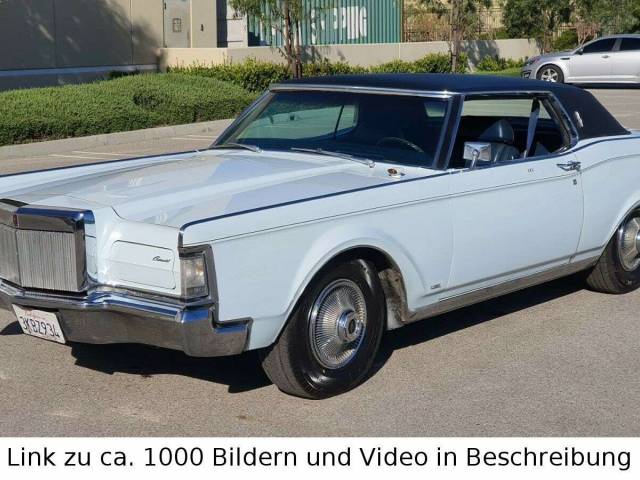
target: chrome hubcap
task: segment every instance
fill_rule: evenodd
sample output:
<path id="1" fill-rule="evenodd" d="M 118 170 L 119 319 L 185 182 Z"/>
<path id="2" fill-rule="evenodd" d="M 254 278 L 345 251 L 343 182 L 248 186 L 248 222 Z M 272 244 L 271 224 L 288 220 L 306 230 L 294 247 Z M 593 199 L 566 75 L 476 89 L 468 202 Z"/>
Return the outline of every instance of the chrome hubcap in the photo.
<path id="1" fill-rule="evenodd" d="M 624 269 L 628 271 L 633 271 L 640 266 L 640 217 L 633 217 L 618 229 L 618 252 L 621 263 Z"/>
<path id="2" fill-rule="evenodd" d="M 549 68 L 544 70 L 543 71 L 541 75 L 541 80 L 546 81 L 548 81 L 554 83 L 558 82 L 558 73 L 554 70 Z"/>
<path id="3" fill-rule="evenodd" d="M 313 353 L 317 361 L 326 368 L 331 369 L 341 368 L 348 364 L 355 356 L 362 343 L 366 329 L 367 313 L 364 295 L 359 287 L 352 281 L 345 279 L 341 279 L 333 282 L 323 289 L 314 303 L 310 316 L 310 339 Z"/>

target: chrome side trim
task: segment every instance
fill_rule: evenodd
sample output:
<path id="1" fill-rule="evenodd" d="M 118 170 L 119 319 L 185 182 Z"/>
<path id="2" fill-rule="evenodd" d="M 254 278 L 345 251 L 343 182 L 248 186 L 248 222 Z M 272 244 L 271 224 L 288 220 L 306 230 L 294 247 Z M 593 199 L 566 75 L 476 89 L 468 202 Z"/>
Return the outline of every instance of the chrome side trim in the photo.
<path id="1" fill-rule="evenodd" d="M 436 303 L 409 313 L 405 323 L 410 323 L 432 317 L 484 301 L 533 286 L 582 271 L 596 264 L 600 256 L 596 256 L 581 261 L 546 270 L 527 277 L 522 277 L 452 297 L 446 298 Z"/>

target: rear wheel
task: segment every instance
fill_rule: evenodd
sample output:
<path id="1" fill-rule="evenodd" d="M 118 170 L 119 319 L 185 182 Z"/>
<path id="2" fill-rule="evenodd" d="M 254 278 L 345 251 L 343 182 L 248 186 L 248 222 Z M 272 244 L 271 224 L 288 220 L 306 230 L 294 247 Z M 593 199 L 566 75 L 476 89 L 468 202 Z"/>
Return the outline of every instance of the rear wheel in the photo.
<path id="1" fill-rule="evenodd" d="M 596 265 L 587 278 L 588 285 L 593 289 L 600 292 L 618 294 L 630 292 L 640 287 L 640 208 L 631 213 L 619 227 Z"/>
<path id="2" fill-rule="evenodd" d="M 324 271 L 314 280 L 298 303 L 278 341 L 263 357 L 263 367 L 268 376 L 282 391 L 300 397 L 316 399 L 326 398 L 349 390 L 360 384 L 369 372 L 380 344 L 385 322 L 384 294 L 374 267 L 370 263 L 360 260 L 354 260 L 336 266 Z"/>
<path id="3" fill-rule="evenodd" d="M 564 76 L 562 70 L 558 67 L 554 65 L 545 65 L 538 71 L 537 77 L 539 80 L 546 81 L 553 83 L 564 83 Z"/>

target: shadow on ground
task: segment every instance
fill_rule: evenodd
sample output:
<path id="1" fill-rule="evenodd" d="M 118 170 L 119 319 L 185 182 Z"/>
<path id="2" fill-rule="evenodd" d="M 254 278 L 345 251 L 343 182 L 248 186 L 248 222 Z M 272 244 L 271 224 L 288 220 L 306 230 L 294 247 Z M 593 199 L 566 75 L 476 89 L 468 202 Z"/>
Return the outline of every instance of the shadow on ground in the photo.
<path id="1" fill-rule="evenodd" d="M 79 366 L 110 374 L 117 372 L 146 377 L 162 374 L 182 375 L 206 381 L 227 385 L 229 393 L 240 393 L 264 387 L 271 383 L 260 367 L 259 355 L 253 351 L 239 356 L 207 359 L 189 357 L 180 352 L 139 345 L 100 345 L 72 344 L 71 352 Z M 372 375 L 384 367 L 395 351 L 433 339 L 568 295 L 583 289 L 583 283 L 574 276 L 517 292 L 472 306 L 409 325 L 401 329 L 390 332 L 386 335 L 373 368 Z M 8 325 L 1 331 L 0 335 L 14 335 L 22 333 L 18 324 L 14 322 Z"/>
<path id="2" fill-rule="evenodd" d="M 533 287 L 480 303 L 408 325 L 400 329 L 389 332 L 384 337 L 378 357 L 374 364 L 372 376 L 383 367 L 395 351 L 432 340 L 466 328 L 499 318 L 503 316 L 572 294 L 584 288 L 584 275 L 578 274 Z"/>
<path id="3" fill-rule="evenodd" d="M 110 374 L 117 372 L 138 375 L 148 378 L 161 374 L 169 374 L 185 376 L 201 380 L 227 385 L 229 393 L 238 393 L 257 389 L 272 384 L 261 369 L 259 356 L 254 352 L 232 357 L 210 358 L 195 358 L 186 356 L 181 352 L 139 345 L 100 345 L 72 344 L 72 354 L 76 359 L 76 365 Z"/>

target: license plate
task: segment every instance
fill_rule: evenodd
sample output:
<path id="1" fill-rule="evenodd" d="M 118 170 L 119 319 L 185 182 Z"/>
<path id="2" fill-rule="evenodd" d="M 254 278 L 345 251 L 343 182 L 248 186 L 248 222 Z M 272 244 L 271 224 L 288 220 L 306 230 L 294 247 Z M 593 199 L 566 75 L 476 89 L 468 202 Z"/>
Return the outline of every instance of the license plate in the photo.
<path id="1" fill-rule="evenodd" d="M 25 334 L 52 341 L 64 344 L 65 340 L 57 317 L 55 313 L 38 310 L 24 308 L 14 305 L 13 308 L 22 329 Z"/>

